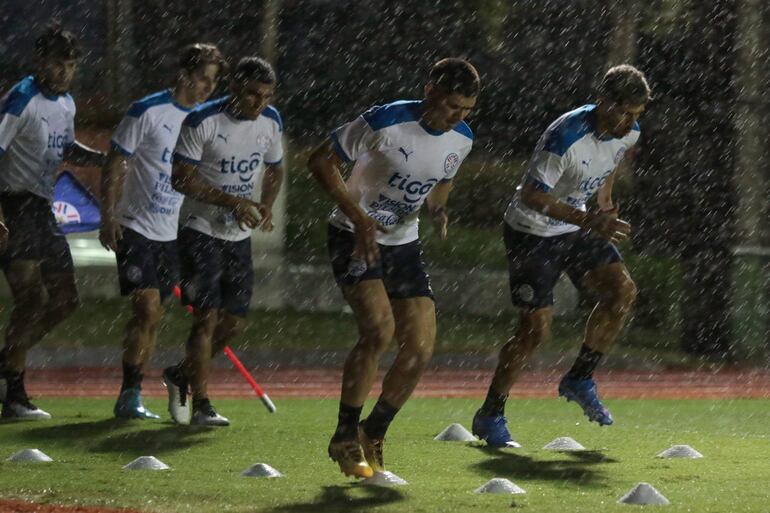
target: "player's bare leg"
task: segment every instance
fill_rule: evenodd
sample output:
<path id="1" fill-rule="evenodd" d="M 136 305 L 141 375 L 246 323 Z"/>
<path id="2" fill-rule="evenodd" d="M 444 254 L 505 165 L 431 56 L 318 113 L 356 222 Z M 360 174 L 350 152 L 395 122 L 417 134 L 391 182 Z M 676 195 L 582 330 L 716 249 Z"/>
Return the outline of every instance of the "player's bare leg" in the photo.
<path id="1" fill-rule="evenodd" d="M 435 304 L 430 297 L 416 297 L 405 299 L 391 299 L 396 329 L 396 338 L 399 348 L 396 358 L 383 380 L 382 393 L 369 416 L 362 424 L 359 437 L 367 461 L 374 471 L 384 471 L 383 445 L 386 432 L 392 420 L 411 395 L 431 358 L 435 342 L 436 330 Z"/>
<path id="2" fill-rule="evenodd" d="M 379 359 L 392 342 L 395 331 L 395 325 L 389 298 L 381 280 L 365 280 L 355 285 L 343 287 L 343 292 L 357 320 L 359 335 L 358 341 L 349 354 L 344 365 L 338 424 L 329 446 L 329 456 L 338 463 L 343 473 L 357 477 L 370 477 L 374 472 L 366 461 L 358 439 L 358 428 L 361 410 L 376 377 Z"/>
<path id="3" fill-rule="evenodd" d="M 608 409 L 600 402 L 593 378 L 593 372 L 605 354 L 615 342 L 631 310 L 636 297 L 636 287 L 623 263 L 616 262 L 587 273 L 583 283 L 599 293 L 599 301 L 589 317 L 586 327 L 584 342 L 573 366 L 560 382 L 559 394 L 567 399 L 576 401 L 589 419 L 603 425 L 613 424 L 613 419 Z"/>
<path id="4" fill-rule="evenodd" d="M 220 354 L 228 344 L 232 340 L 243 332 L 245 324 L 245 319 L 239 316 L 233 315 L 221 309 L 219 315 L 219 319 L 212 340 L 212 358 Z"/>

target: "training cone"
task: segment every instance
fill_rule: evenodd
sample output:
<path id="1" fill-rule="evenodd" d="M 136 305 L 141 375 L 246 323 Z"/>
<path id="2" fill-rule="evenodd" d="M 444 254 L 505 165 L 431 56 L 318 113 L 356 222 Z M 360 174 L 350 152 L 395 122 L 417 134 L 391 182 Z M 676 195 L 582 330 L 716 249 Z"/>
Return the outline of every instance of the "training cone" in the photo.
<path id="1" fill-rule="evenodd" d="M 514 494 L 523 494 L 527 492 L 507 479 L 501 478 L 494 478 L 489 481 L 474 491 L 476 493 Z"/>
<path id="2" fill-rule="evenodd" d="M 573 439 L 569 437 L 559 437 L 544 446 L 543 449 L 547 450 L 556 451 L 580 451 L 585 450 L 585 447 Z"/>
<path id="3" fill-rule="evenodd" d="M 477 441 L 477 438 L 470 433 L 467 429 L 460 424 L 455 423 L 448 426 L 442 431 L 434 437 L 434 440 L 441 441 L 463 441 L 461 442 Z"/>
<path id="4" fill-rule="evenodd" d="M 688 458 L 692 459 L 703 458 L 703 455 L 688 445 L 674 445 L 668 449 L 658 454 L 657 457 L 662 458 Z"/>
<path id="5" fill-rule="evenodd" d="M 170 467 L 153 456 L 141 456 L 123 467 L 124 470 L 169 470 Z"/>
<path id="6" fill-rule="evenodd" d="M 244 477 L 261 477 L 274 478 L 283 477 L 283 474 L 278 471 L 269 465 L 262 463 L 257 463 L 244 470 L 240 475 Z"/>
<path id="7" fill-rule="evenodd" d="M 41 451 L 37 449 L 25 449 L 14 454 L 9 457 L 6 461 L 15 462 L 51 462 L 54 460 Z"/>
<path id="8" fill-rule="evenodd" d="M 650 484 L 642 482 L 638 484 L 626 494 L 618 500 L 618 503 L 638 505 L 667 505 L 671 503 L 668 500 Z"/>
<path id="9" fill-rule="evenodd" d="M 360 482 L 362 485 L 387 487 L 394 486 L 401 486 L 409 484 L 403 479 L 389 471 L 385 471 L 383 472 L 375 472 L 374 475 Z"/>

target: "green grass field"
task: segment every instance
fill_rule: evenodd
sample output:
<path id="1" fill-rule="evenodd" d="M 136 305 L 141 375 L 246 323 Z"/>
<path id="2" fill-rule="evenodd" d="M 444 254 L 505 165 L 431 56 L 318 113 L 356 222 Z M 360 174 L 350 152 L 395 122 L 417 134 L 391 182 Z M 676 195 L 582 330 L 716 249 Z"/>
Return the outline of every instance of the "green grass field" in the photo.
<path id="1" fill-rule="evenodd" d="M 41 399 L 39 405 L 55 414 L 54 421 L 0 423 L 0 460 L 23 448 L 40 448 L 56 461 L 49 464 L 23 464 L 0 461 L 0 496 L 34 501 L 136 508 L 154 512 L 302 512 L 337 511 L 458 512 L 484 511 L 577 512 L 633 511 L 634 506 L 617 505 L 615 501 L 639 481 L 650 482 L 672 502 L 665 512 L 768 512 L 770 473 L 770 401 L 608 401 L 618 423 L 608 429 L 587 424 L 575 406 L 551 400 L 518 400 L 509 402 L 508 412 L 515 435 L 523 449 L 496 451 L 461 443 L 436 442 L 431 439 L 448 424 L 456 421 L 468 426 L 478 400 L 418 399 L 407 404 L 391 428 L 385 452 L 387 468 L 409 482 L 408 486 L 393 488 L 362 487 L 343 477 L 324 453 L 337 412 L 334 400 L 279 400 L 279 412 L 269 416 L 256 400 L 219 400 L 215 405 L 234 422 L 230 428 L 198 429 L 161 422 L 117 421 L 107 417 L 112 400 Z M 506 477 L 526 490 L 526 495 L 477 495 L 472 491 L 493 477 Z M 168 472 L 122 471 L 122 466 L 140 455 L 154 455 L 172 467 Z M 654 455 L 674 444 L 690 444 L 706 456 L 700 460 L 660 460 Z M 557 436 L 572 436 L 590 450 L 582 453 L 552 453 L 539 448 Z M 268 463 L 286 475 L 279 479 L 243 478 L 238 473 L 257 461 Z M 163 401 L 150 399 L 147 405 L 163 412 Z"/>

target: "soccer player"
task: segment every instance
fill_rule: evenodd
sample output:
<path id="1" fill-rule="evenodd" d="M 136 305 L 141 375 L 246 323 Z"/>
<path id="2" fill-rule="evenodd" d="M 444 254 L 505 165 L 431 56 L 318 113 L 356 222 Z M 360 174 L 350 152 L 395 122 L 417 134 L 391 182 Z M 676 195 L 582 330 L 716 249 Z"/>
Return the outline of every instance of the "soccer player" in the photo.
<path id="1" fill-rule="evenodd" d="M 48 419 L 51 415 L 30 402 L 25 389 L 24 378 L 27 351 L 46 334 L 75 310 L 79 302 L 74 277 L 74 266 L 66 239 L 57 226 L 51 207 L 56 171 L 63 160 L 79 166 L 101 166 L 105 155 L 84 146 L 74 140 L 75 105 L 69 90 L 81 52 L 76 36 L 52 22 L 37 39 L 34 48 L 34 73 L 15 85 L 0 101 L 0 261 L 11 290 L 14 305 L 5 335 L 5 346 L 0 353 L 0 399 L 2 403 L 2 418 Z"/>
<path id="2" fill-rule="evenodd" d="M 164 303 L 170 298 L 179 280 L 179 267 L 176 240 L 182 195 L 171 187 L 172 156 L 182 122 L 193 107 L 207 99 L 213 91 L 224 68 L 224 58 L 216 46 L 207 44 L 192 44 L 181 49 L 176 82 L 172 88 L 148 96 L 133 103 L 112 137 L 112 147 L 102 174 L 102 191 L 100 240 L 105 247 L 116 253 L 121 294 L 130 298 L 132 316 L 128 323 L 122 360 L 123 380 L 119 396 L 114 408 L 114 416 L 121 418 L 156 419 L 160 417 L 144 407 L 141 395 L 143 369 L 154 348 Z"/>
<path id="3" fill-rule="evenodd" d="M 600 83 L 597 104 L 585 105 L 561 116 L 549 126 L 538 142 L 527 170 L 505 214 L 504 238 L 508 262 L 512 303 L 519 308 L 519 325 L 513 336 L 501 349 L 498 364 L 485 401 L 473 419 L 472 432 L 491 446 L 504 447 L 513 442 L 504 417 L 505 402 L 524 365 L 537 346 L 549 336 L 553 307 L 553 288 L 562 272 L 566 271 L 572 281 L 597 291 L 599 299 L 587 322 L 583 345 L 574 364 L 557 387 L 559 395 L 579 404 L 590 421 L 606 426 L 614 423 L 611 414 L 600 402 L 592 373 L 618 336 L 635 300 L 636 288 L 614 243 L 628 238 L 631 225 L 618 218 L 619 207 L 611 198 L 616 167 L 640 136 L 638 120 L 650 98 L 650 90 L 643 73 L 628 64 L 610 68 Z M 587 212 L 586 204 L 596 193 L 599 211 Z"/>
<path id="4" fill-rule="evenodd" d="M 229 426 L 229 420 L 215 411 L 208 398 L 207 383 L 212 356 L 221 352 L 228 341 L 241 332 L 252 295 L 253 277 L 250 234 L 252 229 L 272 231 L 272 207 L 280 189 L 283 177 L 282 120 L 277 110 L 269 104 L 276 86 L 276 75 L 270 64 L 258 57 L 247 57 L 240 60 L 235 68 L 230 86 L 231 95 L 201 105 L 188 115 L 183 124 L 174 154 L 172 186 L 186 196 L 180 217 L 179 242 L 183 302 L 193 307 L 193 325 L 187 342 L 186 357 L 181 363 L 164 371 L 164 378 L 169 394 L 169 410 L 175 422 L 215 426 Z M 192 393 L 192 415 L 187 400 L 188 383 Z M 261 183 L 261 199 L 257 202 L 252 199 Z"/>
<path id="5" fill-rule="evenodd" d="M 421 101 L 400 101 L 373 108 L 333 131 L 329 139 L 314 150 L 307 164 L 311 172 L 338 205 L 329 218 L 328 245 L 334 276 L 357 319 L 359 339 L 345 361 L 337 427 L 330 441 L 329 454 L 346 476 L 367 477 L 384 470 L 383 451 L 384 437 L 392 420 L 410 396 L 432 354 L 436 330 L 434 299 L 418 236 L 418 214 L 424 202 L 443 239 L 446 235 L 448 219 L 446 206 L 453 179 L 461 163 L 471 150 L 473 135 L 464 119 L 474 107 L 480 90 L 479 74 L 471 64 L 462 59 L 448 58 L 438 62 L 431 68 Z M 380 357 L 395 338 L 398 346 L 396 359 L 383 380 L 382 393 L 367 418 L 359 424 L 362 407 L 373 385 Z M 354 162 L 349 178 L 344 182 L 339 170 L 341 164 Z"/>

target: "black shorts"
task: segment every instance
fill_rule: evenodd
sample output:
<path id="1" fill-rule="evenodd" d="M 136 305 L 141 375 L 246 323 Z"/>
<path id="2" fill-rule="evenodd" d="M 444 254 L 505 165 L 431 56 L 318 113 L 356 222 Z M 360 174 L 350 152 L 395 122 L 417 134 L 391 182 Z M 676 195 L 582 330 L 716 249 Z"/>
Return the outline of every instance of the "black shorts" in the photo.
<path id="1" fill-rule="evenodd" d="M 355 243 L 354 233 L 329 225 L 327 244 L 335 279 L 338 285 L 353 285 L 361 281 L 378 279 L 383 281 L 386 290 L 389 298 L 398 299 L 403 299 L 415 297 L 427 297 L 434 298 L 429 276 L 426 271 L 420 241 L 416 240 L 406 244 L 394 246 L 379 245 L 380 259 L 377 265 L 369 266 L 362 274 L 352 275 L 349 271 L 349 266 Z"/>
<path id="2" fill-rule="evenodd" d="M 250 238 L 239 241 L 228 241 L 209 236 L 189 228 L 182 228 L 179 232 L 178 240 L 181 269 L 182 303 L 201 310 L 222 309 L 233 315 L 244 317 L 248 311 L 253 291 L 254 274 L 253 270 Z"/>
<path id="3" fill-rule="evenodd" d="M 571 281 L 578 287 L 584 275 L 588 272 L 609 264 L 623 261 L 619 251 L 611 242 L 590 235 L 583 230 L 552 237 L 541 237 L 514 230 L 504 222 L 504 238 L 509 269 L 509 280 L 512 303 L 516 306 L 528 308 L 540 308 L 552 305 L 554 301 L 553 290 L 562 272 L 566 271 Z"/>
<path id="4" fill-rule="evenodd" d="M 39 196 L 29 193 L 0 193 L 0 204 L 9 233 L 9 239 L 5 252 L 0 255 L 0 265 L 5 270 L 13 260 L 27 260 L 40 262 L 42 274 L 74 273 L 74 266 L 69 246 L 65 237 L 57 224 L 49 201 Z"/>
<path id="5" fill-rule="evenodd" d="M 116 255 L 121 295 L 126 296 L 137 290 L 148 289 L 158 289 L 163 303 L 173 295 L 173 289 L 179 282 L 179 260 L 176 241 L 154 241 L 131 229 L 123 226 L 122 237 L 118 242 Z"/>

